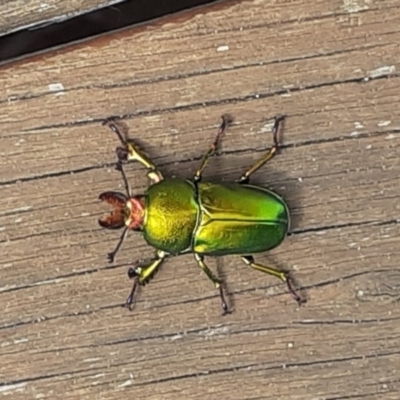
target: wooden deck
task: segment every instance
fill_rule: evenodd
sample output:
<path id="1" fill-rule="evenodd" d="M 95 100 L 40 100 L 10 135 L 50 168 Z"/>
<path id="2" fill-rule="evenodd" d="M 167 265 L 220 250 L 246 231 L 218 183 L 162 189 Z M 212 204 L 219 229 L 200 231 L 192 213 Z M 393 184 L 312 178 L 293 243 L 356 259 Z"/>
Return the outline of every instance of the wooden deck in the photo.
<path id="1" fill-rule="evenodd" d="M 279 400 L 400 399 L 400 110 L 400 6 L 398 0 L 252 0 L 227 2 L 183 14 L 1 67 L 0 80 L 0 327 L 0 397 L 9 399 L 178 399 Z M 106 255 L 116 243 L 119 233 L 100 229 L 96 219 L 109 209 L 96 200 L 100 192 L 123 188 L 119 174 L 113 168 L 117 138 L 100 124 L 106 116 L 120 116 L 129 127 L 132 135 L 166 175 L 192 176 L 214 136 L 221 114 L 231 113 L 236 120 L 226 133 L 219 155 L 211 160 L 203 177 L 215 180 L 234 180 L 270 146 L 271 118 L 277 114 L 287 115 L 282 152 L 254 176 L 254 182 L 274 189 L 286 199 L 293 213 L 292 234 L 277 250 L 255 257 L 258 261 L 290 271 L 308 303 L 300 308 L 291 300 L 284 285 L 271 277 L 246 268 L 236 256 L 209 260 L 209 265 L 225 279 L 232 314 L 222 318 L 217 292 L 189 255 L 170 259 L 150 284 L 140 291 L 134 313 L 121 307 L 132 285 L 125 272 L 132 261 L 153 256 L 153 252 L 139 235 L 131 233 L 113 265 L 107 264 Z M 127 170 L 134 192 L 144 192 L 147 182 L 143 168 L 135 164 Z"/>

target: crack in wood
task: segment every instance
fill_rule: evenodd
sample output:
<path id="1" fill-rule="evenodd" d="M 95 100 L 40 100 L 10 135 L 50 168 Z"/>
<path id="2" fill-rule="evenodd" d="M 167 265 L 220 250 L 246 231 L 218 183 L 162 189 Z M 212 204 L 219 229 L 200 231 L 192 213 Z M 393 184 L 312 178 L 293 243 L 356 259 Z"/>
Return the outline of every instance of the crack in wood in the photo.
<path id="1" fill-rule="evenodd" d="M 240 102 L 270 98 L 287 94 L 292 93 L 311 91 L 322 88 L 354 83 L 359 84 L 363 84 L 368 81 L 373 81 L 385 79 L 395 79 L 399 77 L 400 73 L 390 73 L 373 77 L 367 76 L 356 78 L 351 78 L 340 80 L 333 80 L 329 82 L 324 82 L 294 87 L 287 89 L 282 89 L 266 93 L 256 93 L 238 97 L 227 98 L 219 100 L 212 100 L 178 106 L 139 111 L 138 112 L 111 116 L 121 120 L 132 119 L 141 116 L 148 116 L 168 114 L 172 112 L 201 109 L 207 107 L 231 104 L 236 104 Z M 28 130 L 22 130 L 22 132 L 30 132 L 69 127 L 84 126 L 95 123 L 102 123 L 104 119 L 93 118 L 93 119 L 39 126 Z M 40 95 L 22 96 L 16 100 L 22 100 L 42 97 L 41 93 Z M 9 99 L 2 102 L 9 104 Z M 15 135 L 2 136 L 5 137 L 14 137 Z"/>
<path id="2" fill-rule="evenodd" d="M 392 134 L 396 134 L 400 133 L 400 128 L 381 131 L 377 131 L 365 133 L 360 133 L 355 137 L 349 135 L 330 138 L 306 140 L 294 143 L 289 143 L 280 145 L 280 151 L 282 150 L 294 148 L 300 148 L 304 146 L 310 146 L 322 144 L 340 142 L 350 140 L 360 140 Z M 77 174 L 100 169 L 115 167 L 116 162 L 109 162 L 98 165 L 84 167 L 73 169 L 47 173 L 39 175 L 18 178 L 0 182 L 0 187 L 20 183 L 52 178 L 56 178 L 67 175 L 73 174 Z M 261 148 L 250 148 L 218 152 L 216 157 L 220 157 L 228 155 L 235 155 L 251 153 L 261 153 L 266 151 L 269 147 Z M 196 157 L 181 159 L 178 165 L 201 160 L 203 156 L 197 156 Z M 171 165 L 176 165 L 177 161 L 171 161 L 162 163 L 157 166 L 161 169 L 164 167 Z M 155 162 L 158 157 L 154 157 Z M 136 190 L 136 187 L 131 188 Z M 0 215 L 1 216 L 5 215 L 4 213 Z"/>
<path id="3" fill-rule="evenodd" d="M 222 368 L 211 369 L 207 370 L 167 377 L 140 382 L 136 382 L 135 386 L 145 386 L 158 384 L 186 379 L 196 378 L 200 376 L 221 374 L 241 371 L 245 371 L 250 369 L 257 368 L 257 371 L 268 371 L 295 368 L 299 368 L 330 364 L 339 364 L 344 362 L 361 361 L 371 359 L 384 358 L 396 355 L 400 355 L 400 351 L 394 351 L 390 352 L 384 352 L 362 355 L 324 359 L 306 362 L 301 362 L 283 363 L 270 366 L 264 363 L 251 363 L 244 365 L 239 365 Z M 46 380 L 68 376 L 72 377 L 82 375 L 87 376 L 93 375 L 93 371 L 101 369 L 92 367 L 90 369 L 72 370 L 56 374 L 39 375 L 11 381 L 7 381 L 0 383 L 0 388 L 4 386 Z M 123 363 L 117 363 L 112 366 L 116 367 L 120 367 L 132 364 L 131 360 Z M 90 374 L 84 373 L 91 370 Z M 99 385 L 104 385 L 108 383 L 103 383 Z"/>

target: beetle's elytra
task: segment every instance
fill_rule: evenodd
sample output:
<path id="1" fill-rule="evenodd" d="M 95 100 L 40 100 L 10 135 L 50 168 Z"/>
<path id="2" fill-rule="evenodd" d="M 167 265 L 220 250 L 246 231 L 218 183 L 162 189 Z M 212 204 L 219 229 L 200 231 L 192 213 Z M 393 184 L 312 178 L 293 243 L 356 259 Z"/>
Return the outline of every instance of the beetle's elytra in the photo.
<path id="1" fill-rule="evenodd" d="M 294 291 L 289 275 L 274 268 L 255 263 L 252 254 L 270 250 L 278 246 L 284 239 L 289 229 L 290 219 L 288 207 L 278 195 L 267 189 L 249 183 L 252 174 L 271 159 L 277 153 L 279 146 L 278 135 L 285 117 L 277 116 L 272 131 L 274 145 L 234 183 L 214 183 L 202 181 L 202 173 L 210 157 L 215 153 L 222 135 L 231 120 L 230 116 L 224 115 L 216 137 L 208 152 L 204 155 L 201 163 L 192 180 L 177 178 L 164 178 L 152 161 L 141 151 L 128 136 L 126 130 L 119 129 L 117 123 L 110 119 L 103 122 L 118 136 L 122 146 L 116 149 L 118 160 L 116 167 L 122 174 L 127 194 L 111 191 L 102 193 L 99 198 L 113 206 L 113 211 L 99 220 L 101 226 L 110 229 L 124 229 L 116 248 L 108 254 L 109 262 L 113 261 L 129 229 L 141 232 L 146 242 L 156 250 L 154 259 L 146 263 L 129 267 L 128 276 L 135 281 L 125 304 L 131 310 L 137 285 L 144 285 L 153 277 L 167 256 L 185 253 L 193 253 L 198 266 L 203 270 L 219 291 L 223 312 L 228 312 L 228 307 L 225 300 L 221 282 L 206 265 L 203 256 L 221 256 L 230 254 L 239 255 L 244 263 L 255 269 L 274 276 L 286 283 L 289 291 L 295 300 L 300 304 L 305 301 Z M 137 160 L 146 167 L 150 185 L 143 195 L 132 195 L 122 164 Z"/>

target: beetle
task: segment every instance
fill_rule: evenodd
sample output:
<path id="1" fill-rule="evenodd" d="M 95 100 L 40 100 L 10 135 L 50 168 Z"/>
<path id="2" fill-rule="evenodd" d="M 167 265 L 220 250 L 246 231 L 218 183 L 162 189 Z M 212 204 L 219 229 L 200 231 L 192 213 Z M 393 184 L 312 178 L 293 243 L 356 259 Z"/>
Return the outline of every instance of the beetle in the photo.
<path id="1" fill-rule="evenodd" d="M 111 212 L 99 219 L 99 226 L 110 229 L 124 229 L 115 249 L 108 254 L 109 262 L 113 261 L 129 230 L 141 232 L 146 242 L 155 249 L 155 257 L 150 261 L 132 266 L 128 271 L 128 277 L 134 281 L 125 305 L 131 310 L 137 285 L 144 285 L 150 281 L 166 258 L 171 255 L 193 253 L 198 266 L 202 269 L 218 290 L 224 315 L 228 310 L 221 282 L 205 263 L 205 256 L 239 255 L 244 263 L 254 269 L 274 276 L 285 282 L 290 293 L 299 305 L 305 301 L 295 291 L 288 273 L 255 262 L 252 254 L 268 251 L 276 247 L 284 240 L 290 225 L 290 216 L 288 207 L 282 198 L 270 190 L 250 184 L 250 176 L 275 156 L 279 148 L 278 136 L 284 121 L 284 116 L 275 116 L 272 130 L 273 146 L 236 181 L 229 183 L 202 182 L 202 174 L 210 157 L 216 153 L 221 138 L 232 118 L 228 115 L 224 115 L 214 141 L 202 160 L 192 179 L 172 178 L 164 178 L 160 171 L 129 137 L 125 128 L 124 132 L 112 118 L 108 119 L 102 124 L 109 127 L 118 137 L 123 147 L 116 147 L 117 160 L 116 169 L 120 171 L 124 182 L 126 193 L 111 191 L 101 193 L 99 199 L 110 204 L 113 208 Z M 133 196 L 122 165 L 132 161 L 138 161 L 146 168 L 150 184 L 144 194 Z"/>

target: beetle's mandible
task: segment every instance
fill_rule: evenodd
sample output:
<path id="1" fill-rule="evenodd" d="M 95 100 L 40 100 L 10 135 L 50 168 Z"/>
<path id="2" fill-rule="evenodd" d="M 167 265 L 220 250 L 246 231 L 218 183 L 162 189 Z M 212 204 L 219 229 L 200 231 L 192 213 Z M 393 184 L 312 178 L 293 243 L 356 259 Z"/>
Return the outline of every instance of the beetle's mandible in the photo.
<path id="1" fill-rule="evenodd" d="M 287 205 L 278 195 L 268 189 L 250 184 L 250 176 L 273 157 L 279 149 L 279 135 L 284 119 L 283 115 L 275 117 L 272 133 L 273 143 L 269 151 L 251 166 L 236 182 L 228 183 L 202 182 L 202 173 L 210 157 L 215 154 L 222 136 L 231 119 L 229 115 L 224 115 L 216 137 L 209 150 L 203 157 L 199 168 L 191 180 L 179 178 L 164 178 L 156 166 L 135 144 L 128 136 L 126 130 L 120 129 L 117 123 L 110 118 L 104 122 L 119 138 L 122 145 L 116 149 L 118 160 L 116 168 L 121 172 L 127 194 L 111 191 L 100 194 L 99 199 L 112 205 L 113 209 L 111 213 L 99 219 L 99 223 L 103 228 L 114 229 L 123 228 L 123 232 L 115 249 L 108 254 L 109 262 L 113 261 L 129 230 L 133 230 L 141 232 L 146 242 L 156 250 L 154 260 L 128 268 L 128 276 L 135 281 L 125 304 L 131 310 L 137 285 L 145 285 L 155 274 L 167 256 L 193 252 L 196 263 L 205 273 L 219 291 L 223 312 L 227 314 L 228 310 L 221 282 L 207 266 L 203 257 L 208 256 L 238 255 L 245 264 L 255 269 L 274 276 L 285 282 L 293 298 L 300 304 L 306 301 L 295 292 L 288 273 L 255 262 L 252 254 L 268 251 L 278 246 L 284 239 L 289 229 L 290 217 Z M 150 181 L 150 185 L 143 195 L 132 195 L 122 164 L 137 160 L 148 170 L 147 175 Z"/>

